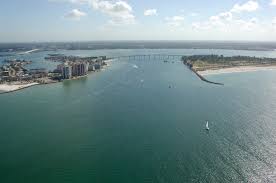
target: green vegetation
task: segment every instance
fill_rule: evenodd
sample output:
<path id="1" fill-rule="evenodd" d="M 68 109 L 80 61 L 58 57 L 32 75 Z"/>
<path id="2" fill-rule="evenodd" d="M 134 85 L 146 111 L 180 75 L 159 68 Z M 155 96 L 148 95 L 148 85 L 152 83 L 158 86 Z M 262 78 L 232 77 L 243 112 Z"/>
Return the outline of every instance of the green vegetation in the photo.
<path id="1" fill-rule="evenodd" d="M 267 66 L 276 65 L 276 58 L 264 58 L 256 57 L 242 56 L 238 56 L 226 57 L 222 55 L 194 55 L 192 56 L 183 56 L 182 59 L 183 63 L 196 71 L 211 70 L 219 69 L 223 68 L 227 68 L 245 66 Z"/>

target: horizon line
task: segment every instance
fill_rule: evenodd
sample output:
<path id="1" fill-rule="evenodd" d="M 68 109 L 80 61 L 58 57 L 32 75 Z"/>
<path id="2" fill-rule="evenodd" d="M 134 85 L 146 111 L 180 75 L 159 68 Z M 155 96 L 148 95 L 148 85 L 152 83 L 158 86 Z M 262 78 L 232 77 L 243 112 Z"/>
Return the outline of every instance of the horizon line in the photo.
<path id="1" fill-rule="evenodd" d="M 256 42 L 261 43 L 276 43 L 276 40 L 78 40 L 80 41 L 74 40 L 63 40 L 65 41 L 59 40 L 55 41 L 51 40 L 53 41 L 21 41 L 15 42 L 17 41 L 5 42 L 0 42 L 0 44 L 26 44 L 45 43 L 80 43 L 99 42 L 220 42 L 237 43 L 252 43 Z"/>

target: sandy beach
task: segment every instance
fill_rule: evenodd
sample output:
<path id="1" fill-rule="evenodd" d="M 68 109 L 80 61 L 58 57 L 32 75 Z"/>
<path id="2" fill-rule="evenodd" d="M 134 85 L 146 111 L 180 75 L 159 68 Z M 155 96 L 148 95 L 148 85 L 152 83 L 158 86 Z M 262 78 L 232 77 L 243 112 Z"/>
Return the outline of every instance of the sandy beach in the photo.
<path id="1" fill-rule="evenodd" d="M 40 84 L 38 83 L 29 83 L 27 84 L 0 84 L 0 93 L 6 93 L 15 91 L 30 87 L 36 85 Z"/>
<path id="2" fill-rule="evenodd" d="M 221 74 L 236 73 L 247 72 L 251 72 L 267 70 L 276 70 L 276 66 L 242 66 L 240 67 L 226 68 L 214 70 L 212 70 L 198 71 L 199 74 L 204 76 L 209 75 Z"/>

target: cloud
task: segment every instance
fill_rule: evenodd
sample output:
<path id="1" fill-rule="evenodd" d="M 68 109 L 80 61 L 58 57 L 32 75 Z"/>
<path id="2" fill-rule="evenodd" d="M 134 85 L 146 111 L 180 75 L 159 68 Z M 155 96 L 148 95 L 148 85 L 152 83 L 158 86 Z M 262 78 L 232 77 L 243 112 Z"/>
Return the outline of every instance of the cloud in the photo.
<path id="1" fill-rule="evenodd" d="M 199 16 L 199 14 L 194 12 L 189 15 L 193 17 Z"/>
<path id="2" fill-rule="evenodd" d="M 256 11 L 259 7 L 259 3 L 257 1 L 251 0 L 243 4 L 235 4 L 233 8 L 229 11 L 238 13 L 243 12 L 251 12 Z"/>
<path id="3" fill-rule="evenodd" d="M 81 11 L 77 9 L 73 9 L 73 10 L 67 13 L 64 17 L 69 19 L 76 20 L 80 20 L 81 17 L 86 16 L 86 13 Z"/>
<path id="4" fill-rule="evenodd" d="M 166 17 L 167 25 L 171 27 L 172 28 L 178 27 L 182 26 L 185 18 L 182 16 L 174 16 L 172 17 Z"/>
<path id="5" fill-rule="evenodd" d="M 114 2 L 102 0 L 92 0 L 91 3 L 93 9 L 97 10 L 109 16 L 111 19 L 109 22 L 112 24 L 118 25 L 121 24 L 134 24 L 135 22 L 135 17 L 132 12 L 133 12 L 132 8 L 127 2 L 119 0 L 120 1 Z"/>
<path id="6" fill-rule="evenodd" d="M 276 0 L 271 0 L 270 6 L 271 5 L 272 6 L 276 6 Z"/>
<path id="7" fill-rule="evenodd" d="M 195 22 L 193 23 L 192 24 L 192 29 L 197 30 L 204 30 L 209 29 L 209 25 L 207 23 Z"/>
<path id="8" fill-rule="evenodd" d="M 259 5 L 257 1 L 253 1 L 251 0 L 241 5 L 239 4 L 235 4 L 232 9 L 228 11 L 220 13 L 216 15 L 209 17 L 209 20 L 208 20 L 204 22 L 196 22 L 192 24 L 192 28 L 195 29 L 200 30 L 200 29 L 204 30 L 209 29 L 215 29 L 223 31 L 237 30 L 250 30 L 254 28 L 257 25 L 258 21 L 256 18 L 252 18 L 248 20 L 244 20 L 239 18 L 237 18 L 237 15 L 242 12 L 251 12 L 256 11 L 259 7 Z"/>
<path id="9" fill-rule="evenodd" d="M 94 9 L 94 10 L 99 11 L 106 15 L 110 17 L 109 23 L 114 25 L 127 24 L 134 24 L 135 22 L 135 16 L 133 15 L 133 11 L 131 6 L 126 2 L 122 0 L 113 1 L 105 0 L 50 0 L 48 1 L 55 2 L 64 2 L 76 4 L 86 4 Z"/>
<path id="10" fill-rule="evenodd" d="M 149 9 L 144 11 L 144 16 L 157 16 L 157 10 L 155 9 Z"/>
<path id="11" fill-rule="evenodd" d="M 213 28 L 223 30 L 230 24 L 233 22 L 233 14 L 230 12 L 222 12 L 217 15 L 211 16 L 207 21 L 203 22 L 196 22 L 192 24 L 192 28 L 200 30 L 200 29 L 204 30 Z"/>
<path id="12" fill-rule="evenodd" d="M 210 19 L 212 21 L 231 21 L 233 18 L 233 14 L 230 12 L 225 12 L 221 13 L 215 16 L 211 16 Z"/>
<path id="13" fill-rule="evenodd" d="M 234 27 L 239 27 L 240 30 L 246 31 L 250 31 L 255 29 L 256 27 L 257 29 L 258 23 L 258 19 L 256 18 L 251 18 L 251 19 L 247 21 L 243 20 L 236 20 L 236 26 Z"/>
<path id="14" fill-rule="evenodd" d="M 261 24 L 260 26 L 259 21 L 256 17 L 245 20 L 243 19 L 222 19 L 217 16 L 214 16 L 209 18 L 209 20 L 205 22 L 196 22 L 192 24 L 192 28 L 195 30 L 215 30 L 225 32 L 247 31 L 252 31 L 257 29 L 260 30 L 258 31 L 263 30 Z"/>
<path id="15" fill-rule="evenodd" d="M 272 25 L 275 30 L 276 28 L 276 17 L 274 17 L 272 21 Z"/>

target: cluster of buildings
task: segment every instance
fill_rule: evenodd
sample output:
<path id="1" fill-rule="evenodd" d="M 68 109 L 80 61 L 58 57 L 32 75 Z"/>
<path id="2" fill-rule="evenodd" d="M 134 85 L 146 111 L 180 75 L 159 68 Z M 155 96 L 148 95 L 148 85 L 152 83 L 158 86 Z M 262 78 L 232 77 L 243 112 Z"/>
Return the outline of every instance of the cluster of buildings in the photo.
<path id="1" fill-rule="evenodd" d="M 13 82 L 31 82 L 46 83 L 50 83 L 60 81 L 66 79 L 70 79 L 87 75 L 91 71 L 97 71 L 101 69 L 105 64 L 106 57 L 79 57 L 71 56 L 67 57 L 62 55 L 61 60 L 65 59 L 67 60 L 62 61 L 62 64 L 59 64 L 56 69 L 52 72 L 48 72 L 48 70 L 43 68 L 33 69 L 28 69 L 24 68 L 24 66 L 31 63 L 31 61 L 19 60 L 11 60 L 5 61 L 4 65 L 0 67 L 0 83 Z M 57 57 L 61 57 L 58 54 Z"/>
<path id="2" fill-rule="evenodd" d="M 6 62 L 6 64 L 0 67 L 0 83 L 5 82 L 24 81 L 30 81 L 36 78 L 46 77 L 48 75 L 48 71 L 45 69 L 33 69 L 27 70 L 24 66 L 31 63 L 31 61 L 19 60 L 9 60 L 4 62 Z"/>
<path id="3" fill-rule="evenodd" d="M 61 78 L 59 79 L 70 79 L 72 78 L 84 76 L 88 74 L 88 72 L 96 71 L 101 69 L 106 64 L 102 58 L 97 58 L 93 60 L 91 59 L 83 59 L 82 57 L 82 59 L 71 61 L 68 60 L 61 64 L 57 66 L 57 68 L 55 71 L 55 73 L 59 73 L 61 74 Z"/>
<path id="4" fill-rule="evenodd" d="M 106 56 L 92 57 L 87 57 L 73 56 L 69 56 L 62 54 L 48 54 L 47 58 L 46 56 L 45 59 L 46 60 L 47 60 L 55 62 L 60 62 L 64 63 L 69 61 L 70 62 L 80 62 L 78 61 L 85 62 L 94 62 L 98 60 L 107 60 L 107 57 Z"/>
<path id="5" fill-rule="evenodd" d="M 62 79 L 72 79 L 70 78 L 75 77 L 84 76 L 88 74 L 88 72 L 89 64 L 86 62 L 66 62 L 63 64 L 58 65 L 56 71 L 60 73 L 61 73 Z"/>

